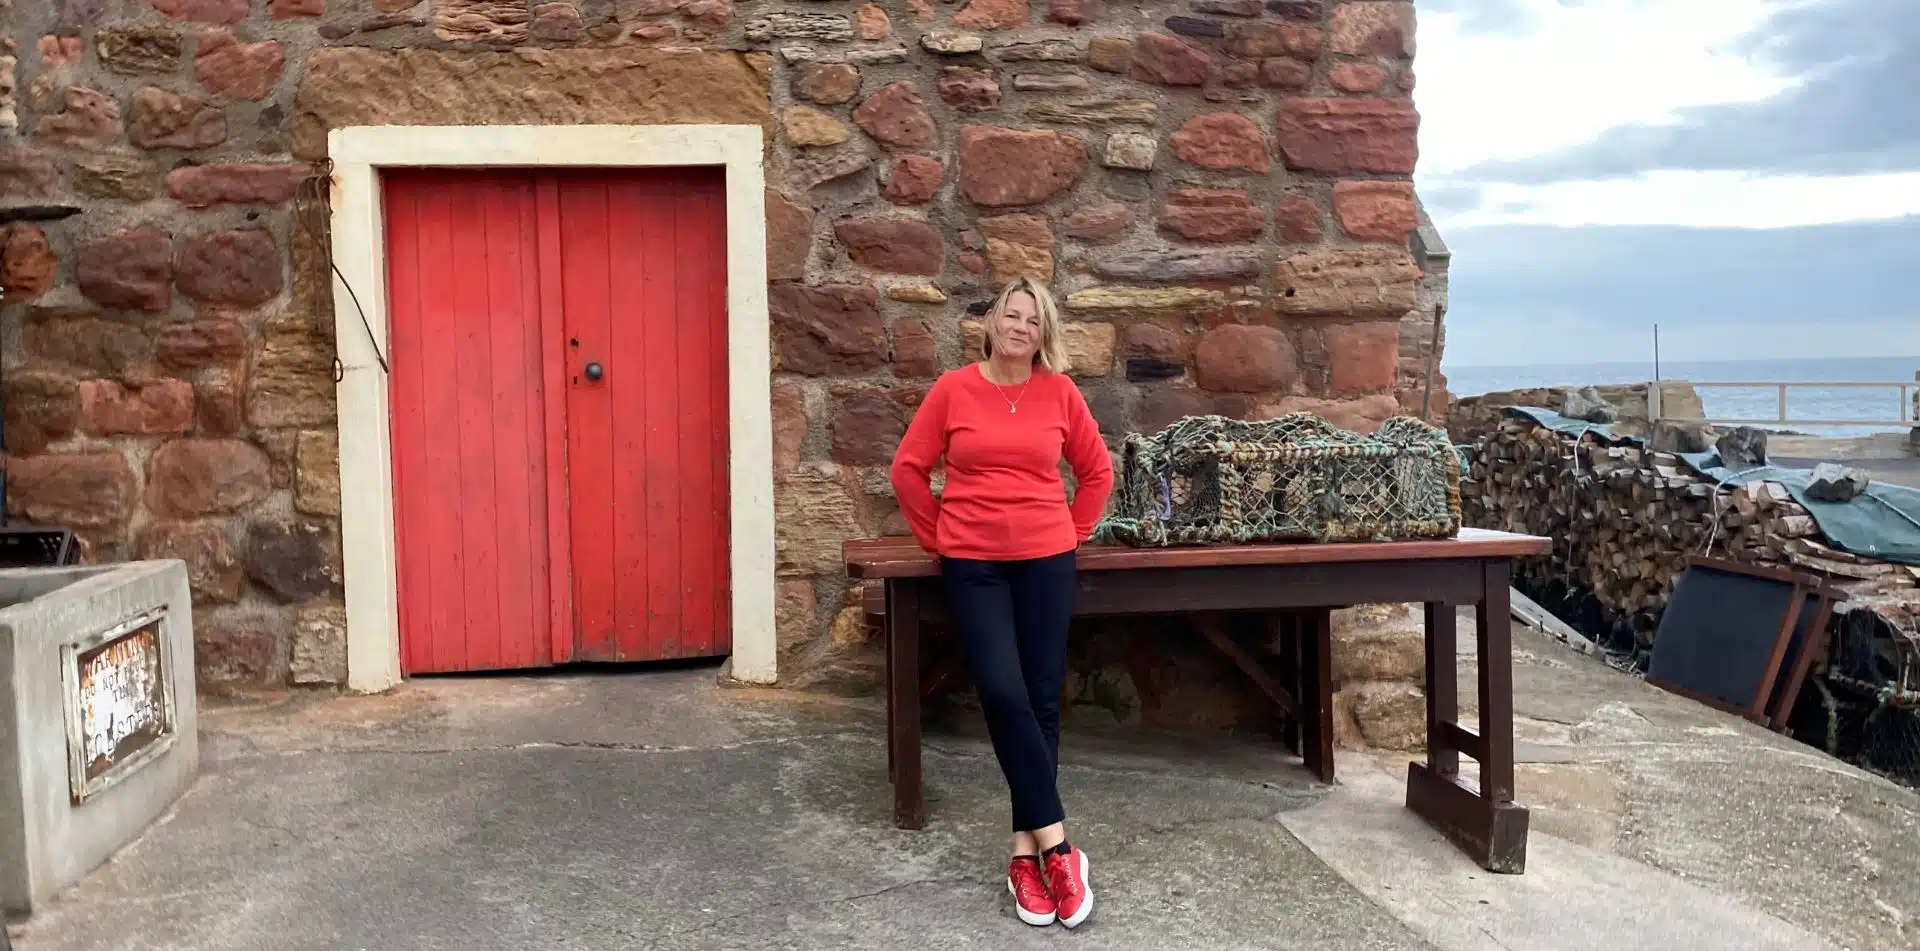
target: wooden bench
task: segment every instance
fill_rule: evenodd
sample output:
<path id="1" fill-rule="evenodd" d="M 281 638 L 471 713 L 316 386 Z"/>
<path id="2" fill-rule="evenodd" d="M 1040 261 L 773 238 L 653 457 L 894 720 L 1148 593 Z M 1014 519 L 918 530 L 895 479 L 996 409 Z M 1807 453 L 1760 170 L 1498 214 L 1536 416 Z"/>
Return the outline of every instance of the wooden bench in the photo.
<path id="1" fill-rule="evenodd" d="M 1282 675 L 1277 678 L 1212 622 L 1199 625 L 1206 640 L 1224 653 L 1298 726 L 1297 752 L 1322 782 L 1333 780 L 1329 616 L 1332 609 L 1360 604 L 1418 602 L 1424 604 L 1428 761 L 1409 765 L 1407 804 L 1491 871 L 1517 873 L 1524 871 L 1528 813 L 1513 801 L 1511 634 L 1508 597 L 1512 558 L 1547 554 L 1549 539 L 1465 528 L 1453 539 L 1386 543 L 1228 546 L 1153 549 L 1088 545 L 1080 550 L 1076 616 L 1202 615 L 1209 612 L 1287 612 L 1290 617 Z M 936 562 L 909 537 L 846 541 L 843 550 L 848 577 L 876 583 L 885 630 L 889 776 L 895 792 L 895 822 L 900 828 L 919 829 L 926 823 L 921 755 L 921 700 L 948 675 L 922 667 L 921 627 L 947 617 Z M 1479 731 L 1458 724 L 1455 607 L 1476 605 Z M 1480 784 L 1460 774 L 1461 753 L 1480 763 Z"/>
<path id="2" fill-rule="evenodd" d="M 1280 675 L 1278 679 L 1235 641 L 1217 614 L 1184 617 L 1204 640 L 1247 676 L 1258 691 L 1275 707 L 1279 717 L 1281 738 L 1289 751 L 1302 757 L 1306 767 L 1325 783 L 1334 781 L 1334 765 L 1331 702 L 1341 684 L 1331 676 L 1331 609 L 1307 609 L 1278 617 Z M 957 640 L 948 640 L 943 650 L 927 651 L 926 629 L 947 619 L 923 608 L 921 621 L 923 666 L 919 692 L 922 704 L 953 688 L 958 675 L 964 670 L 964 654 Z M 1154 657 L 1138 640 L 1130 642 L 1124 662 L 1137 689 L 1149 693 L 1154 679 Z M 872 584 L 862 593 L 862 608 L 869 631 L 877 638 L 886 638 L 886 586 Z M 889 745 L 889 777 L 893 775 L 895 750 Z M 1062 682 L 1062 708 L 1066 707 L 1069 682 Z"/>

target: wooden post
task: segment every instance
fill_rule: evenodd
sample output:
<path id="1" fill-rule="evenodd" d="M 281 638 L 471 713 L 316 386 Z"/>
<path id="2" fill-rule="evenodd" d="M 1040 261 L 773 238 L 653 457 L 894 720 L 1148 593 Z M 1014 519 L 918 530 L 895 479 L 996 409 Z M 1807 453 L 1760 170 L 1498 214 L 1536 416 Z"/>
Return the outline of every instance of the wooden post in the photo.
<path id="1" fill-rule="evenodd" d="M 893 751 L 893 781 L 895 796 L 895 823 L 900 828 L 916 830 L 925 827 L 925 813 L 921 753 L 921 728 L 919 650 L 920 582 L 914 579 L 897 579 L 886 582 L 888 591 L 887 622 L 889 649 L 888 687 L 893 714 L 889 741 Z"/>
<path id="2" fill-rule="evenodd" d="M 1427 749 L 1430 766 L 1440 776 L 1450 778 L 1459 774 L 1459 755 L 1440 728 L 1440 724 L 1451 724 L 1458 719 L 1458 693 L 1456 660 L 1457 642 L 1455 609 L 1453 605 L 1441 603 L 1425 603 L 1426 658 Z"/>
<path id="3" fill-rule="evenodd" d="M 1476 644 L 1478 656 L 1478 685 L 1479 732 L 1485 744 L 1486 756 L 1481 765 L 1482 795 L 1497 802 L 1510 802 L 1514 799 L 1512 651 L 1508 564 L 1503 561 L 1487 561 L 1483 568 L 1486 593 L 1476 613 Z"/>

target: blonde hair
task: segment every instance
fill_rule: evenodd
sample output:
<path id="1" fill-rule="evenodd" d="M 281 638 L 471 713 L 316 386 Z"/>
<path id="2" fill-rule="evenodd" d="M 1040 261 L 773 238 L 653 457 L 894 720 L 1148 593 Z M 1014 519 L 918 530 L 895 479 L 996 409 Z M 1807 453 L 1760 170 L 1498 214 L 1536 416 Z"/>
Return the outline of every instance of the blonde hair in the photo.
<path id="1" fill-rule="evenodd" d="M 1065 373 L 1071 368 L 1065 351 L 1058 308 L 1045 282 L 1034 278 L 1020 277 L 1008 284 L 998 295 L 989 309 L 984 325 L 983 356 L 991 358 L 996 339 L 998 321 L 1004 314 L 1010 298 L 1017 293 L 1026 293 L 1035 301 L 1040 327 L 1040 342 L 1033 357 L 1035 365 L 1056 373 Z"/>

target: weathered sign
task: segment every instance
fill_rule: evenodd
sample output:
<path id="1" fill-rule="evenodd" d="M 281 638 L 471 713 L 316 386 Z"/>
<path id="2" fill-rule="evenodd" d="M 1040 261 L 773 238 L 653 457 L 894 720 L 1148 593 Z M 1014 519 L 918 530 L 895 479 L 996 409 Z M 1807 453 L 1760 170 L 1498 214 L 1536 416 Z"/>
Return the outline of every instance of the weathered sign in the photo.
<path id="1" fill-rule="evenodd" d="M 70 778 L 73 801 L 77 803 L 113 784 L 165 749 L 173 735 L 173 703 L 167 676 L 161 612 L 149 612 L 64 648 Z"/>

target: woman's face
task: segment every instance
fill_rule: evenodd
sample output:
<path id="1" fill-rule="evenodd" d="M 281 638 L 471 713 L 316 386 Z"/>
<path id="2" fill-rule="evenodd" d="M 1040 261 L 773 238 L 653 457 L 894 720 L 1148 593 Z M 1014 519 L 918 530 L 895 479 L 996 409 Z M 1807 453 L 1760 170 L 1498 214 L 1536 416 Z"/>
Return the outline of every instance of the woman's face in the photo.
<path id="1" fill-rule="evenodd" d="M 1013 360 L 1031 360 L 1040 346 L 1042 331 L 1037 305 L 1031 293 L 1017 292 L 1009 296 L 1003 311 L 997 319 L 995 351 L 997 356 L 1002 355 Z"/>

